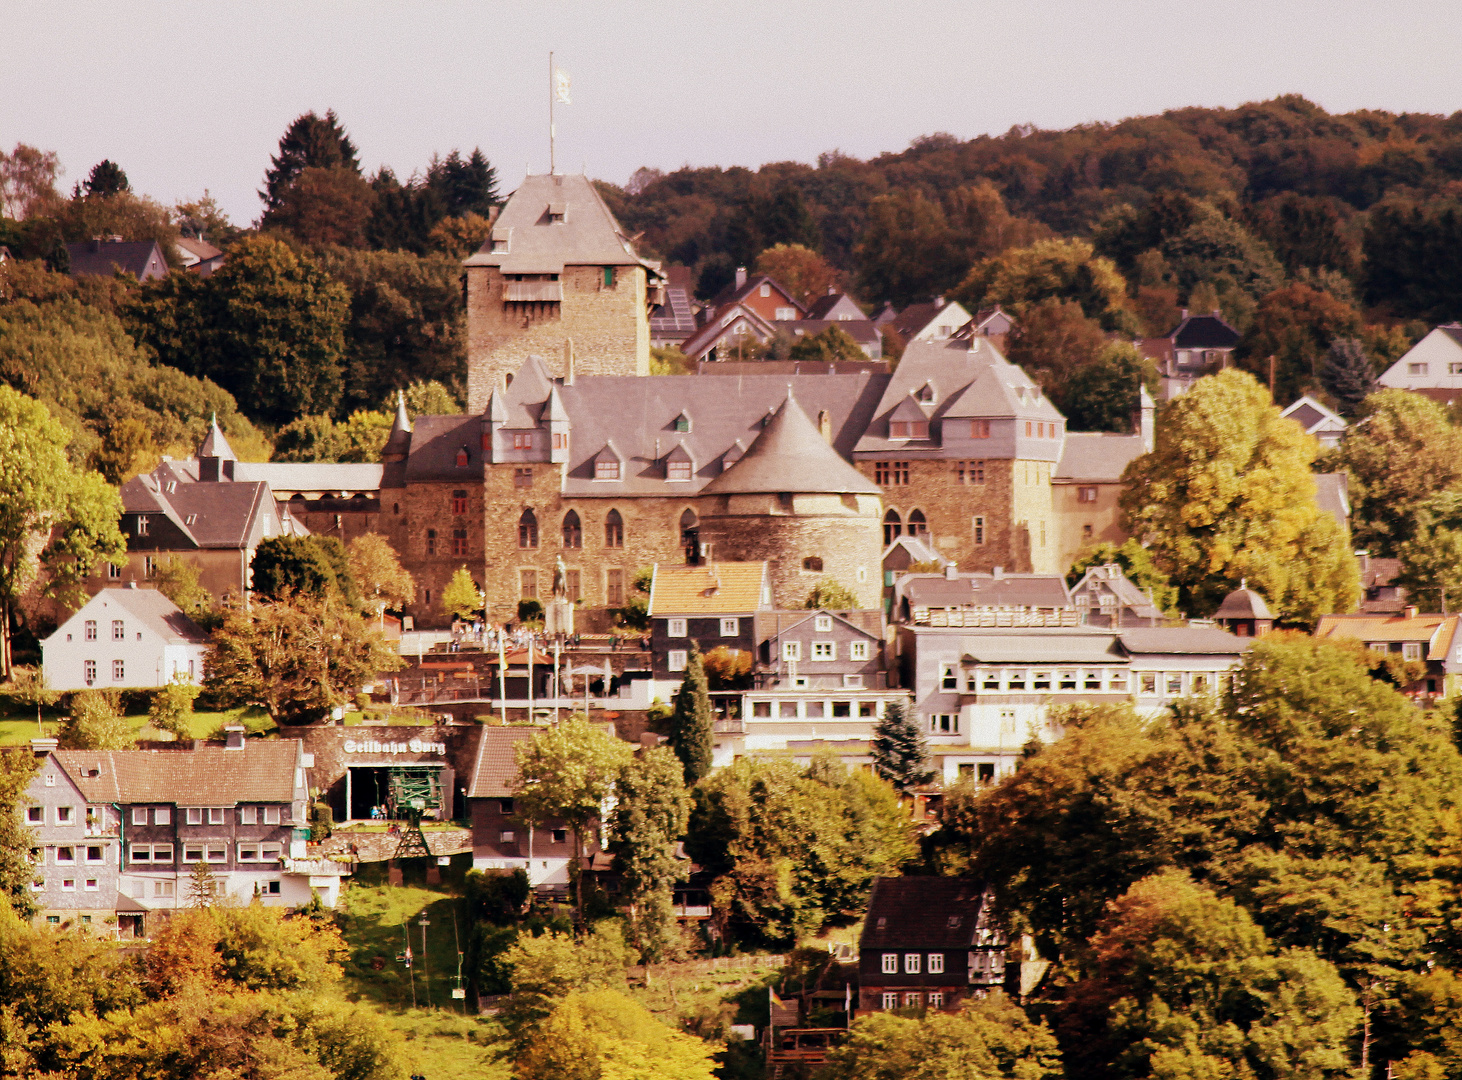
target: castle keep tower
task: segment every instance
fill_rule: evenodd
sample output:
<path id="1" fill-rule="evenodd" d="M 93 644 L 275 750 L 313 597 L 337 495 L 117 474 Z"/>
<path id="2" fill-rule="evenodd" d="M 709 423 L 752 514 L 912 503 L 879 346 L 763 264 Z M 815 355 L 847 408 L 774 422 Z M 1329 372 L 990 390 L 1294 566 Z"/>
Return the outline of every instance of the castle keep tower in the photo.
<path id="1" fill-rule="evenodd" d="M 589 180 L 583 176 L 529 176 L 507 201 L 483 247 L 464 262 L 468 341 L 468 412 L 481 413 L 494 389 L 502 389 L 505 375 L 517 370 L 530 354 L 541 357 L 551 377 L 571 379 L 576 375 L 648 375 L 649 366 L 648 307 L 657 302 L 660 279 L 658 264 L 640 258 Z"/>
<path id="2" fill-rule="evenodd" d="M 711 545 L 711 558 L 732 561 L 766 560 L 777 608 L 802 608 L 812 588 L 826 577 L 854 591 L 860 608 L 878 608 L 881 594 L 880 539 L 882 504 L 880 489 L 855 469 L 830 446 L 789 393 L 741 459 L 702 488 L 700 540 Z"/>

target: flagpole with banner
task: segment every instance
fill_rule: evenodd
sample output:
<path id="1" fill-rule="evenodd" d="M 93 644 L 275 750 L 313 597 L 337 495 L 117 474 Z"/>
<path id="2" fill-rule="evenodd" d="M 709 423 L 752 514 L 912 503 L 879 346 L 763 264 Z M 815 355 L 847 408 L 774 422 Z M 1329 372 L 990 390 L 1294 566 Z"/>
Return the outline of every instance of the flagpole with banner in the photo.
<path id="1" fill-rule="evenodd" d="M 571 104 L 569 74 L 554 67 L 553 52 L 549 53 L 550 90 L 549 103 L 550 163 L 550 175 L 556 175 L 555 139 L 556 133 L 554 118 L 554 103 Z"/>

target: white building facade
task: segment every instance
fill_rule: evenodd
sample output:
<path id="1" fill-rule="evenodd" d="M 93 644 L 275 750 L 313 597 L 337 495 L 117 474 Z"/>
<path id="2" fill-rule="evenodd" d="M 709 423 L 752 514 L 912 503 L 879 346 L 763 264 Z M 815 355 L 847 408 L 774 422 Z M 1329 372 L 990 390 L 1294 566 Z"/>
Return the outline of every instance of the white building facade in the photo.
<path id="1" fill-rule="evenodd" d="M 63 691 L 94 689 L 133 689 L 165 686 L 176 678 L 201 683 L 208 636 L 160 592 L 134 588 L 103 588 L 42 643 L 43 667 L 50 688 Z"/>

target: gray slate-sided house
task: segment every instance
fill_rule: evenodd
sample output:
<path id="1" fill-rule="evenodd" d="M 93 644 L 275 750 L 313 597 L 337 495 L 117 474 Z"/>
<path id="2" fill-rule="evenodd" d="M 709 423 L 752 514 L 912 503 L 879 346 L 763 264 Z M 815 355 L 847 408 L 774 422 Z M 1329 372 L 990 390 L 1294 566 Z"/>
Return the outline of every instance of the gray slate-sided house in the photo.
<path id="1" fill-rule="evenodd" d="M 121 851 L 118 837 L 119 811 L 111 803 L 91 800 L 72 776 L 63 758 L 55 751 L 56 739 L 36 739 L 31 742 L 40 764 L 17 811 L 33 835 L 31 891 L 38 910 L 36 923 L 63 929 L 76 929 L 107 937 L 131 938 L 140 935 L 142 908 L 118 892 Z"/>
<path id="2" fill-rule="evenodd" d="M 1105 627 L 1153 627 L 1162 625 L 1163 615 L 1151 598 L 1126 577 L 1120 566 L 1113 564 L 1091 566 L 1070 591 L 1084 624 Z"/>
<path id="3" fill-rule="evenodd" d="M 987 889 L 965 878 L 913 876 L 875 879 L 859 944 L 859 995 L 856 1010 L 858 1014 L 908 1008 L 955 1011 L 969 998 L 982 997 L 1004 984 L 1007 940 L 993 917 L 993 898 Z"/>
<path id="4" fill-rule="evenodd" d="M 949 562 L 942 573 L 901 574 L 893 579 L 893 621 L 928 626 L 1013 627 L 1074 626 L 1080 622 L 1079 612 L 1061 574 L 1009 574 L 998 568 L 992 573 L 964 573 Z"/>
<path id="5" fill-rule="evenodd" d="M 176 678 L 199 683 L 204 677 L 204 660 L 208 643 L 207 635 L 160 591 L 135 588 L 135 581 L 129 588 L 103 588 L 42 642 L 43 668 L 50 687 L 63 691 L 90 689 L 129 689 L 165 686 Z"/>
<path id="6" fill-rule="evenodd" d="M 535 735 L 533 728 L 481 726 L 477 754 L 466 796 L 472 832 L 473 869 L 501 873 L 524 870 L 533 888 L 552 891 L 565 889 L 569 882 L 569 866 L 575 856 L 573 835 L 562 820 L 550 819 L 530 824 L 518 814 L 514 787 L 519 770 L 516 750 Z M 587 869 L 606 860 L 592 836 L 584 836 Z"/>
<path id="7" fill-rule="evenodd" d="M 653 573 L 649 605 L 653 682 L 651 692 L 668 700 L 683 680 L 692 648 L 704 654 L 721 647 L 756 656 L 755 615 L 771 608 L 772 590 L 765 562 L 716 562 L 703 565 L 656 564 Z"/>
<path id="8" fill-rule="evenodd" d="M 124 241 L 118 237 L 94 239 L 66 245 L 72 276 L 88 275 L 107 276 L 125 272 L 133 275 L 141 282 L 165 277 L 169 271 L 166 258 L 157 241 Z"/>

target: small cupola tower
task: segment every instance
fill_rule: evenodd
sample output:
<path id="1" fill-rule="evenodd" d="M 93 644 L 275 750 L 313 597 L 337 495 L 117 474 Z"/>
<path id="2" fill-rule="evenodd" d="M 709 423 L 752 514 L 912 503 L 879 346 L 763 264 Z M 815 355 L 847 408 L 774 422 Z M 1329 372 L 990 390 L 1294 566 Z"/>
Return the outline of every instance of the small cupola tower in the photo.
<path id="1" fill-rule="evenodd" d="M 218 424 L 215 412 L 211 417 L 210 428 L 198 450 L 199 480 L 206 482 L 231 481 L 234 479 L 237 457 Z"/>
<path id="2" fill-rule="evenodd" d="M 404 394 L 398 390 L 398 399 L 396 413 L 391 432 L 382 451 L 381 460 L 385 463 L 405 461 L 410 449 L 412 428 L 404 400 Z"/>

